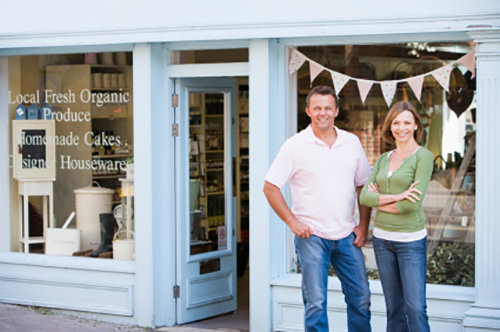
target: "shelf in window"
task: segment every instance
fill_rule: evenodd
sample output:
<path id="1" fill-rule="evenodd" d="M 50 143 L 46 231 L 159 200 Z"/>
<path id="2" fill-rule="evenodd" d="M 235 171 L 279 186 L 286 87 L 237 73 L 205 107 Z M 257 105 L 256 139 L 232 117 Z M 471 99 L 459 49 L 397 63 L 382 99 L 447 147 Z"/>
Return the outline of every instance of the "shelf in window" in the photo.
<path id="1" fill-rule="evenodd" d="M 210 168 L 212 169 L 207 168 L 206 170 L 207 172 L 214 171 L 222 171 L 225 169 L 223 168 Z"/>
<path id="2" fill-rule="evenodd" d="M 119 92 L 127 92 L 131 89 L 127 88 L 93 88 L 90 90 L 95 91 L 102 91 Z"/>
<path id="3" fill-rule="evenodd" d="M 126 174 L 119 174 L 115 175 L 96 175 L 92 176 L 92 179 L 96 180 L 101 179 L 109 179 L 122 178 L 126 176 Z"/>
<path id="4" fill-rule="evenodd" d="M 224 194 L 224 191 L 217 191 L 213 192 L 206 192 L 207 197 L 208 196 L 213 195 L 219 195 Z"/>
<path id="5" fill-rule="evenodd" d="M 99 64 L 94 64 L 92 65 L 89 66 L 93 69 L 96 68 L 102 69 L 105 68 L 131 68 L 131 66 L 129 65 L 117 65 Z"/>
<path id="6" fill-rule="evenodd" d="M 249 156 L 247 155 L 241 155 L 240 157 L 243 159 L 249 159 Z"/>
<path id="7" fill-rule="evenodd" d="M 205 153 L 222 153 L 225 151 L 223 150 L 205 150 Z"/>
<path id="8" fill-rule="evenodd" d="M 36 237 L 30 236 L 28 239 L 27 243 L 30 244 L 35 244 L 44 243 L 46 242 L 46 238 L 44 237 L 39 237 L 41 236 Z M 26 242 L 24 238 L 20 238 L 20 242 L 24 243 Z"/>
<path id="9" fill-rule="evenodd" d="M 213 118 L 220 118 L 224 116 L 223 114 L 207 114 L 204 116 L 208 117 Z"/>
<path id="10" fill-rule="evenodd" d="M 133 157 L 133 154 L 114 154 L 112 155 L 96 155 L 92 156 L 92 159 L 109 159 L 120 158 L 124 158 Z"/>

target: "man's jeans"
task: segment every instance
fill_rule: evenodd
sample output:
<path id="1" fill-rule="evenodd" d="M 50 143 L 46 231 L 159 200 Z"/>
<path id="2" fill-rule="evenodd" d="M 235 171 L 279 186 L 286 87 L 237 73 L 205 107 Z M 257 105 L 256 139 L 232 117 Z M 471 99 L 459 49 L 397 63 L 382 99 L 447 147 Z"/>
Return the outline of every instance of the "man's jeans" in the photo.
<path id="1" fill-rule="evenodd" d="M 387 331 L 416 332 L 425 332 L 430 331 L 426 309 L 426 265 L 427 261 L 426 250 L 427 238 L 415 241 L 407 242 L 401 242 L 384 240 L 373 236 L 373 243 L 375 255 L 385 298 L 387 313 Z"/>
<path id="2" fill-rule="evenodd" d="M 326 240 L 314 235 L 307 239 L 295 237 L 295 248 L 298 255 L 302 271 L 302 290 L 305 309 L 305 326 L 307 332 L 329 332 L 327 312 L 327 292 L 329 264 L 331 262 L 341 283 L 347 306 L 348 332 L 371 332 L 370 321 L 370 294 L 363 254 L 360 248 L 353 245 L 356 236 L 352 233 L 342 240 Z"/>

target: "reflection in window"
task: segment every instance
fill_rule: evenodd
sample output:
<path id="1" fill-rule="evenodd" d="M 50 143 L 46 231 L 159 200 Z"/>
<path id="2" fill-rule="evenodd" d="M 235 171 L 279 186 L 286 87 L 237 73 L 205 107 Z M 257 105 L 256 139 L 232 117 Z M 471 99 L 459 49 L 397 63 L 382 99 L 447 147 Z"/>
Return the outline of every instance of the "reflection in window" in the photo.
<path id="1" fill-rule="evenodd" d="M 11 235 L 11 251 L 68 256 L 81 256 L 133 260 L 134 248 L 133 231 L 134 227 L 133 208 L 133 117 L 132 54 L 124 52 L 114 53 L 101 53 L 44 55 L 9 57 L 9 113 L 13 135 L 11 157 L 13 170 L 11 218 L 12 222 Z M 31 161 L 24 164 L 21 159 Z"/>
<path id="2" fill-rule="evenodd" d="M 475 95 L 476 83 L 468 69 L 458 64 L 451 72 L 449 93 L 431 76 L 425 76 L 420 103 L 407 83 L 398 83 L 393 103 L 405 99 L 414 105 L 422 118 L 425 132 L 421 144 L 434 153 L 434 172 L 423 205 L 427 220 L 426 225 L 428 236 L 428 266 L 427 283 L 474 286 L 475 193 L 475 114 L 476 108 Z M 409 43 L 405 44 L 298 47 L 299 51 L 307 57 L 327 68 L 351 77 L 379 81 L 403 79 L 430 72 L 456 60 L 474 50 L 470 42 L 456 43 Z M 372 167 L 380 154 L 395 148 L 381 139 L 380 133 L 388 108 L 379 84 L 374 84 L 363 104 L 356 81 L 350 80 L 339 93 L 340 114 L 335 120 L 335 125 L 358 136 Z M 305 112 L 305 99 L 310 90 L 309 66 L 307 62 L 297 71 L 298 103 L 298 132 L 308 126 L 310 121 Z M 371 242 L 373 223 L 372 219 L 368 243 L 363 249 L 370 279 L 379 279 Z M 329 72 L 323 71 L 313 82 L 313 86 L 323 85 L 334 86 Z"/>

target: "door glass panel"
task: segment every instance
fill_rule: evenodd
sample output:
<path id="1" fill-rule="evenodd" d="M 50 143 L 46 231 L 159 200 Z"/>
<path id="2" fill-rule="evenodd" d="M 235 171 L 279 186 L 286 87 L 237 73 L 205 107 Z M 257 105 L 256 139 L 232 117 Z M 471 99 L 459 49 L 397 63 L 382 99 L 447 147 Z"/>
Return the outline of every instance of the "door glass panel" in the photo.
<path id="1" fill-rule="evenodd" d="M 189 93 L 189 112 L 190 186 L 190 251 L 191 255 L 214 251 L 227 249 L 227 245 L 225 212 L 226 208 L 225 199 L 225 171 L 224 120 L 225 98 L 224 93 Z"/>

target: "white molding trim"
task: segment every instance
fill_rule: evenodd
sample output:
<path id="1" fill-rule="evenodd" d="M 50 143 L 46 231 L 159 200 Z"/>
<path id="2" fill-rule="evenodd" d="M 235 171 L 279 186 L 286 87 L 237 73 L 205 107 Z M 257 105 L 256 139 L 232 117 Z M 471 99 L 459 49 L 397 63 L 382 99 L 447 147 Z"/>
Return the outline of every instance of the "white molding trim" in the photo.
<path id="1" fill-rule="evenodd" d="M 0 264 L 7 264 L 27 266 L 46 267 L 93 271 L 119 273 L 135 274 L 135 261 L 106 260 L 101 260 L 85 257 L 39 255 L 35 254 L 29 254 L 14 252 L 0 252 Z"/>
<path id="2" fill-rule="evenodd" d="M 427 284 L 427 299 L 432 300 L 439 300 L 474 303 L 475 299 L 475 288 L 471 287 L 454 286 L 433 284 Z M 273 279 L 270 282 L 271 286 L 282 287 L 288 287 L 301 289 L 301 274 L 293 273 L 289 273 Z M 328 288 L 328 292 L 342 292 L 341 285 L 337 277 L 329 277 Z M 383 295 L 381 284 L 379 280 L 369 280 L 370 291 L 372 295 Z"/>
<path id="3" fill-rule="evenodd" d="M 14 297 L 5 295 L 6 291 L 0 292 L 0 302 L 21 304 L 26 305 L 33 305 L 63 309 L 76 310 L 88 312 L 129 316 L 133 316 L 133 285 L 112 285 L 72 282 L 63 282 L 55 280 L 32 279 L 10 276 L 0 276 L 0 285 L 6 283 L 24 285 L 23 288 L 29 285 L 36 287 L 45 288 L 51 287 L 71 289 L 72 294 L 63 301 L 52 299 L 46 297 L 37 300 L 33 293 L 30 298 L 24 297 L 19 293 Z M 126 303 L 116 297 L 115 302 L 123 304 L 123 306 L 110 306 L 102 305 L 97 297 L 93 303 L 84 304 L 79 298 L 78 292 L 85 293 L 91 290 L 115 294 L 122 297 L 125 293 Z"/>
<path id="4" fill-rule="evenodd" d="M 122 44 L 152 42 L 169 42 L 207 40 L 231 40 L 265 38 L 274 38 L 352 35 L 352 31 L 356 31 L 360 35 L 372 35 L 377 33 L 392 34 L 396 31 L 400 33 L 417 33 L 440 32 L 465 32 L 466 26 L 492 24 L 500 18 L 499 14 L 483 13 L 485 14 L 439 15 L 433 17 L 413 16 L 393 18 L 365 19 L 349 19 L 326 21 L 296 21 L 258 24 L 260 23 L 187 26 L 176 26 L 156 28 L 146 28 L 94 31 L 83 31 L 44 33 L 38 33 L 34 31 L 23 34 L 0 35 L 0 49 L 7 48 L 89 45 L 102 44 L 115 44 L 118 39 Z"/>
<path id="5" fill-rule="evenodd" d="M 201 275 L 200 276 L 188 279 L 188 288 L 187 290 L 189 299 L 187 308 L 190 309 L 210 304 L 227 300 L 234 298 L 231 282 L 232 271 L 223 271 L 217 273 L 211 274 L 207 276 Z M 192 300 L 190 297 L 192 291 L 192 287 L 197 284 L 204 284 L 207 286 L 206 282 L 211 280 L 226 280 L 228 285 L 227 292 L 217 293 L 219 294 L 213 294 L 200 298 Z"/>
<path id="6" fill-rule="evenodd" d="M 10 208 L 11 196 L 11 183 L 15 182 L 11 180 L 9 164 L 6 160 L 0 166 L 0 185 L 2 189 L 0 192 L 0 209 L 4 217 L 0 219 L 0 251 L 11 251 L 11 223 L 10 218 L 11 212 Z M 11 122 L 9 118 L 8 94 L 9 86 L 9 59 L 4 57 L 0 57 L 0 104 L 3 105 L 1 115 L 0 124 L 1 122 L 0 133 L 0 155 L 2 155 L 2 161 L 6 156 L 9 159 L 10 150 Z"/>
<path id="7" fill-rule="evenodd" d="M 52 54 L 66 54 L 89 53 L 112 52 L 133 52 L 133 46 L 132 42 L 127 44 L 108 44 L 96 45 L 50 46 L 46 46 L 19 48 L 0 48 L 0 56 L 16 56 L 29 55 Z"/>
<path id="8" fill-rule="evenodd" d="M 205 50 L 228 49 L 234 49 L 249 48 L 249 40 L 245 39 L 240 40 L 222 40 L 202 41 L 198 41 L 194 43 L 192 41 L 184 42 L 173 42 L 165 43 L 165 47 L 172 51 L 183 50 L 188 51 Z"/>

